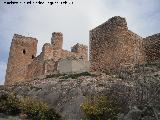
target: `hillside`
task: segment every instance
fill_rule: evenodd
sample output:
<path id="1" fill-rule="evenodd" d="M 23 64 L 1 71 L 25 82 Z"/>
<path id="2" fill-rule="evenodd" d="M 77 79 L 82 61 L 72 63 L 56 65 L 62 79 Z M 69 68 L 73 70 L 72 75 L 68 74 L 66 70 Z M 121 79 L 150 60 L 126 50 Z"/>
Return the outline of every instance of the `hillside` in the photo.
<path id="1" fill-rule="evenodd" d="M 37 79 L 26 82 L 21 83 L 17 83 L 16 85 L 1 87 L 0 92 L 1 93 L 4 91 L 10 92 L 14 92 L 21 96 L 27 96 L 41 100 L 47 102 L 49 106 L 54 108 L 58 113 L 60 113 L 65 120 L 78 120 L 83 119 L 87 117 L 86 112 L 82 106 L 86 101 L 94 96 L 97 98 L 100 96 L 106 96 L 116 101 L 120 106 L 122 110 L 118 115 L 119 120 L 160 120 L 160 102 L 159 104 L 160 98 L 160 63 L 156 62 L 155 63 L 147 64 L 135 67 L 134 69 L 128 70 L 122 70 L 118 72 L 94 73 L 87 73 L 64 75 L 49 75 L 45 77 L 47 78 L 41 79 Z"/>

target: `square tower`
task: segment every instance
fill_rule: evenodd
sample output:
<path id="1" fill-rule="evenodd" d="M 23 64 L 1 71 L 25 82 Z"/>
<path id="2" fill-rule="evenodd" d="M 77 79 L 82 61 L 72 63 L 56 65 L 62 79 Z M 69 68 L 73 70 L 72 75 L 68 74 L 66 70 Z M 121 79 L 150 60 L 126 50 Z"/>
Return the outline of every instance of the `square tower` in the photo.
<path id="1" fill-rule="evenodd" d="M 15 34 L 14 34 L 11 45 L 10 50 L 8 61 L 6 73 L 5 80 L 5 84 L 11 84 L 18 81 L 22 81 L 25 80 L 27 70 L 27 66 L 31 63 L 36 55 L 37 49 L 37 42 L 38 42 L 36 38 L 27 37 Z"/>
<path id="2" fill-rule="evenodd" d="M 62 49 L 63 41 L 63 34 L 60 32 L 56 32 L 52 33 L 51 43 L 53 47 L 54 50 L 57 50 Z"/>

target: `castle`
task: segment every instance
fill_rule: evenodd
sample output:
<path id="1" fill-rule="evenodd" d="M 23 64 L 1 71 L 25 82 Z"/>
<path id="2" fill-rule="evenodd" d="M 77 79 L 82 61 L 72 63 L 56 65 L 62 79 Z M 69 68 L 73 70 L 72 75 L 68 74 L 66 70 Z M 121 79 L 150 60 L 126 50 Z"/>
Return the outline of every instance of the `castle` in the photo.
<path id="1" fill-rule="evenodd" d="M 80 72 L 87 71 L 89 67 L 88 64 L 88 47 L 85 45 L 79 44 L 79 43 L 75 45 L 71 48 L 71 52 L 66 50 L 62 50 L 63 38 L 63 34 L 58 32 L 53 32 L 51 40 L 51 44 L 47 43 L 43 45 L 42 52 L 36 58 L 37 48 L 37 44 L 38 40 L 35 38 L 22 36 L 20 35 L 14 34 L 11 45 L 10 50 L 6 73 L 5 84 L 11 84 L 18 81 L 23 81 L 37 77 L 42 75 L 51 74 L 55 72 L 65 73 L 68 72 Z M 67 68 L 65 70 L 62 66 L 64 63 Z"/>
<path id="2" fill-rule="evenodd" d="M 41 54 L 36 57 L 37 47 L 37 42 L 38 42 L 36 38 L 26 37 L 19 35 L 15 34 L 11 44 L 8 62 L 5 81 L 5 84 L 11 84 L 17 81 L 22 81 L 34 78 L 38 76 L 48 74 L 52 74 L 53 72 L 62 73 L 90 71 L 104 71 L 110 69 L 118 69 L 122 67 L 129 66 L 133 66 L 150 62 L 160 59 L 160 34 L 156 34 L 148 37 L 147 38 L 143 38 L 129 30 L 128 29 L 126 19 L 118 16 L 115 16 L 106 22 L 101 25 L 90 31 L 90 41 L 89 46 L 90 48 L 89 53 L 89 57 L 90 67 L 88 61 L 88 49 L 86 45 L 77 44 L 71 48 L 71 52 L 66 50 L 62 50 L 63 38 L 62 33 L 52 33 L 51 44 L 49 43 L 44 44 Z"/>

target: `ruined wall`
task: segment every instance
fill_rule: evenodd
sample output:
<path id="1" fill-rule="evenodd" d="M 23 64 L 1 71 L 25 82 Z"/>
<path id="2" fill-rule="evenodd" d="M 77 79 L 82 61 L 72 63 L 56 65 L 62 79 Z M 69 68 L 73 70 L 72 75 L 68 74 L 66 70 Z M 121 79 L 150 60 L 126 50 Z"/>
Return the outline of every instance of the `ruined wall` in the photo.
<path id="1" fill-rule="evenodd" d="M 79 73 L 89 71 L 89 62 L 87 61 L 85 61 L 81 59 L 77 58 L 73 56 L 69 57 L 68 57 L 59 61 L 58 64 L 57 69 L 59 73 Z"/>
<path id="2" fill-rule="evenodd" d="M 74 52 L 76 54 L 82 59 L 86 61 L 88 61 L 88 47 L 85 45 L 83 45 L 78 43 L 71 48 L 71 52 Z"/>
<path id="3" fill-rule="evenodd" d="M 145 58 L 147 62 L 151 62 L 156 60 L 160 60 L 160 33 L 158 34 L 157 34 L 150 36 L 146 38 L 144 38 L 144 47 L 145 49 L 144 48 L 146 55 L 146 57 Z"/>
<path id="4" fill-rule="evenodd" d="M 72 66 L 71 68 L 72 64 L 72 60 L 64 59 L 63 59 L 58 62 L 58 66 L 57 69 L 59 73 L 70 73 L 72 70 Z"/>
<path id="5" fill-rule="evenodd" d="M 129 30 L 128 31 L 127 23 L 125 19 L 118 16 L 117 16 L 108 20 L 108 21 L 94 29 L 90 31 L 90 54 L 91 70 L 94 71 L 102 71 L 108 69 L 117 69 L 121 67 L 122 66 L 129 65 L 133 65 L 141 63 L 144 61 L 144 56 L 142 50 L 143 52 L 142 46 L 143 38 L 142 38 Z"/>
<path id="6" fill-rule="evenodd" d="M 88 60 L 88 47 L 86 45 L 78 44 L 74 45 L 71 49 L 71 52 L 66 50 L 62 49 L 63 39 L 63 34 L 59 32 L 54 32 L 53 34 L 52 32 L 51 44 L 49 43 L 44 44 L 41 55 L 41 59 L 43 60 L 52 59 L 55 61 L 59 61 L 58 60 L 66 58 L 71 56 L 75 56 L 81 58 L 85 59 L 83 60 Z"/>
<path id="7" fill-rule="evenodd" d="M 42 54 L 41 58 L 42 56 L 41 60 L 43 60 L 52 59 L 53 57 L 53 50 L 54 52 L 52 45 L 48 43 L 45 43 L 43 46 L 42 50 Z"/>
<path id="8" fill-rule="evenodd" d="M 57 65 L 59 60 L 64 59 L 68 57 L 74 56 L 77 58 L 83 58 L 84 60 L 88 60 L 88 56 L 87 54 L 88 50 L 87 46 L 86 46 L 79 44 L 75 45 L 72 50 L 72 52 L 65 50 L 62 49 L 63 39 L 63 34 L 59 32 L 55 32 L 53 33 L 52 34 L 51 43 L 47 43 L 43 45 L 42 52 L 36 58 L 37 46 L 37 39 L 29 37 L 25 37 L 20 35 L 15 34 L 12 41 L 10 51 L 7 68 L 5 84 L 9 84 L 13 83 L 17 81 L 22 81 L 38 77 L 39 76 L 53 73 L 53 72 L 57 71 Z"/>
<path id="9" fill-rule="evenodd" d="M 53 34 L 52 32 L 51 44 L 49 43 L 44 44 L 42 50 L 42 51 L 34 60 L 28 67 L 28 69 L 26 79 L 29 79 L 37 77 L 42 75 L 49 74 L 50 74 L 57 71 L 57 65 L 59 60 L 68 58 L 66 57 L 76 56 L 74 57 L 79 58 L 83 57 L 85 59 L 83 60 L 88 60 L 88 56 L 87 54 L 88 50 L 87 46 L 79 44 L 77 44 L 73 47 L 74 49 L 72 52 L 65 50 L 62 49 L 63 38 L 63 34 L 58 32 L 54 32 Z M 63 66 L 66 67 L 68 66 Z"/>
<path id="10" fill-rule="evenodd" d="M 37 76 L 44 75 L 44 70 L 45 72 L 44 67 L 44 62 L 39 60 L 34 60 L 32 63 L 27 66 L 27 70 L 25 79 L 27 79 L 27 80 L 32 78 L 36 78 Z"/>
<path id="11" fill-rule="evenodd" d="M 53 59 L 49 59 L 51 60 L 46 60 L 44 63 L 44 70 L 45 68 L 44 74 L 50 74 L 57 71 L 57 69 L 58 61 L 54 61 Z"/>
<path id="12" fill-rule="evenodd" d="M 62 49 L 63 41 L 63 34 L 59 32 L 55 32 L 53 33 L 52 34 L 51 43 L 54 49 L 57 50 Z"/>
<path id="13" fill-rule="evenodd" d="M 57 70 L 57 62 L 52 59 L 48 59 L 50 60 L 45 60 L 43 61 L 39 60 L 35 60 L 29 65 L 28 66 L 27 70 L 26 79 L 38 78 L 37 77 L 39 76 L 53 73 L 54 72 Z"/>
<path id="14" fill-rule="evenodd" d="M 38 42 L 36 38 L 27 37 L 15 34 L 14 34 L 11 45 L 10 50 L 8 61 L 7 67 L 5 80 L 5 84 L 10 84 L 17 81 L 21 81 L 25 80 L 27 69 L 28 64 L 30 64 L 33 60 L 36 55 L 37 49 L 37 42 Z"/>

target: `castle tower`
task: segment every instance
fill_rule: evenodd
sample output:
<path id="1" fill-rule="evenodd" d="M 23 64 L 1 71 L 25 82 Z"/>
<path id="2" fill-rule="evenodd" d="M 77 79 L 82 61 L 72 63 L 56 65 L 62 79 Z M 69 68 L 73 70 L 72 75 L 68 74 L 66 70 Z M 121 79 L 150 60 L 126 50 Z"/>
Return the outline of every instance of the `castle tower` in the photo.
<path id="1" fill-rule="evenodd" d="M 27 70 L 27 65 L 31 63 L 36 55 L 37 49 L 37 42 L 38 42 L 36 38 L 26 37 L 20 35 L 14 34 L 11 45 L 10 50 L 8 62 L 7 67 L 5 79 L 5 83 L 6 85 L 11 84 L 17 81 L 21 81 L 25 80 L 25 78 Z"/>
<path id="2" fill-rule="evenodd" d="M 71 48 L 71 52 L 73 52 L 77 54 L 79 56 L 81 57 L 79 58 L 86 60 L 87 62 L 88 58 L 88 47 L 85 45 L 83 45 L 78 43 Z"/>
<path id="3" fill-rule="evenodd" d="M 90 31 L 90 56 L 91 70 L 94 71 L 104 71 L 110 69 L 116 69 L 127 66 L 134 66 L 134 65 L 142 63 L 144 60 L 142 49 L 142 44 L 143 38 L 129 30 L 128 29 L 126 19 L 119 16 L 116 16 L 110 19 L 106 22 L 95 28 Z"/>
<path id="4" fill-rule="evenodd" d="M 57 50 L 62 49 L 63 41 L 63 34 L 59 32 L 56 32 L 52 33 L 51 43 L 53 47 L 54 50 Z"/>

